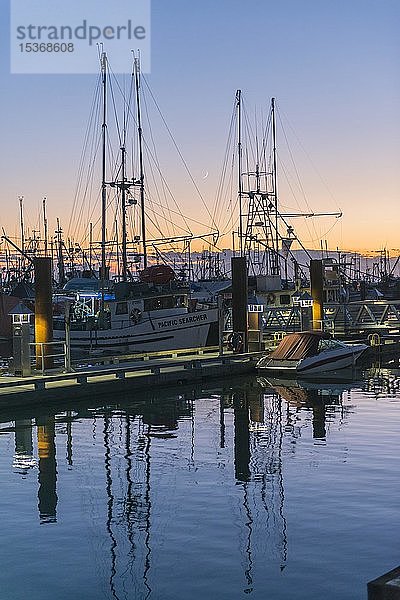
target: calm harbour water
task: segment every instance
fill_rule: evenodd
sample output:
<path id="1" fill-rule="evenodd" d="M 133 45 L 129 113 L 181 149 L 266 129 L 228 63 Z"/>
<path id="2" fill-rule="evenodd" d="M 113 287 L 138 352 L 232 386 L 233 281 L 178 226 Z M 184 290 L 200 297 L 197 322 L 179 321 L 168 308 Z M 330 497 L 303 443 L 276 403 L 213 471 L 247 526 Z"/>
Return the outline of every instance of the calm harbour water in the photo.
<path id="1" fill-rule="evenodd" d="M 400 470 L 398 443 L 400 431 L 400 379 L 394 371 L 367 372 L 357 383 L 324 383 L 268 382 L 249 377 L 228 382 L 211 382 L 209 388 L 182 389 L 104 399 L 53 408 L 11 411 L 0 414 L 1 540 L 0 600 L 127 599 L 234 599 L 239 598 L 352 600 L 367 599 L 366 583 L 400 564 L 399 506 Z"/>

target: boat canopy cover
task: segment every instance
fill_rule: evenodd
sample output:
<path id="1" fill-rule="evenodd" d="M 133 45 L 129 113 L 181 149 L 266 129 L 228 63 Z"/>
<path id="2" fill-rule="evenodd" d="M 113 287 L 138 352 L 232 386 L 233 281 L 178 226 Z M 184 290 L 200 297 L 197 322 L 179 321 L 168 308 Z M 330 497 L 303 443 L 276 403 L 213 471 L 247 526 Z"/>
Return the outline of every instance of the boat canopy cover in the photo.
<path id="1" fill-rule="evenodd" d="M 332 337 L 328 333 L 317 331 L 309 331 L 305 332 L 293 333 L 285 336 L 278 346 L 269 356 L 270 359 L 283 360 L 300 360 L 314 355 L 318 353 L 318 347 L 321 339 L 329 339 Z"/>

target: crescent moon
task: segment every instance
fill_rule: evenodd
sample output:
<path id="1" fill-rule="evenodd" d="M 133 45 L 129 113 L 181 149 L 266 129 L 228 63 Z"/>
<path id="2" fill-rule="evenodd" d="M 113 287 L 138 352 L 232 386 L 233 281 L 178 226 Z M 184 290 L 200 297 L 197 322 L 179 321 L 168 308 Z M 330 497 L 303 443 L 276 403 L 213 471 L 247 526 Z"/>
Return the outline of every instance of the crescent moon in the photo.
<path id="1" fill-rule="evenodd" d="M 208 177 L 209 173 L 210 172 L 206 171 L 203 177 L 203 179 L 206 179 Z"/>

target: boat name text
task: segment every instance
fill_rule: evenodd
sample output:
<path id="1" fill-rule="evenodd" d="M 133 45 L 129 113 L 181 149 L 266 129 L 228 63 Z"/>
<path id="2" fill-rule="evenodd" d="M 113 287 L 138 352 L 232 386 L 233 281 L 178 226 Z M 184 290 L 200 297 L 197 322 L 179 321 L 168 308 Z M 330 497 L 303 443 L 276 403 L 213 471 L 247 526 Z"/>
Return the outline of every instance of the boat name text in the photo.
<path id="1" fill-rule="evenodd" d="M 203 313 L 198 315 L 194 314 L 187 316 L 171 319 L 166 320 L 158 322 L 158 327 L 159 329 L 171 327 L 175 327 L 181 325 L 196 323 L 202 321 L 207 321 L 208 315 Z"/>

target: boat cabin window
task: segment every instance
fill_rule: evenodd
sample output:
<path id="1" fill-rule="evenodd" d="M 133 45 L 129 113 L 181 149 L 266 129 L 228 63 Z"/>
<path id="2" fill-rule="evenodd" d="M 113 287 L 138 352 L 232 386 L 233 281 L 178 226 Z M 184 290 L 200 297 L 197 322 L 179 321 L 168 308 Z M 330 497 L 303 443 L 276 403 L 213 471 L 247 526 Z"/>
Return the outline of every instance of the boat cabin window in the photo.
<path id="1" fill-rule="evenodd" d="M 321 339 L 319 343 L 319 346 L 318 351 L 320 352 L 328 350 L 336 350 L 343 347 L 345 345 L 344 344 L 337 340 L 333 339 Z"/>
<path id="2" fill-rule="evenodd" d="M 163 309 L 173 308 L 175 305 L 173 296 L 166 296 L 164 297 L 160 297 L 145 299 L 144 304 L 144 311 L 153 311 Z"/>
<path id="3" fill-rule="evenodd" d="M 144 300 L 144 311 L 153 311 L 163 309 L 168 309 L 186 306 L 186 297 L 183 295 L 179 296 L 165 296 L 150 298 Z"/>
<path id="4" fill-rule="evenodd" d="M 291 298 L 289 294 L 281 294 L 279 297 L 279 304 L 282 305 L 290 305 L 290 302 Z"/>
<path id="5" fill-rule="evenodd" d="M 121 315 L 128 314 L 128 306 L 127 302 L 118 302 L 116 308 L 116 315 Z"/>
<path id="6" fill-rule="evenodd" d="M 185 307 L 187 306 L 186 297 L 182 295 L 183 296 L 178 296 L 175 298 L 176 302 L 176 307 Z"/>

